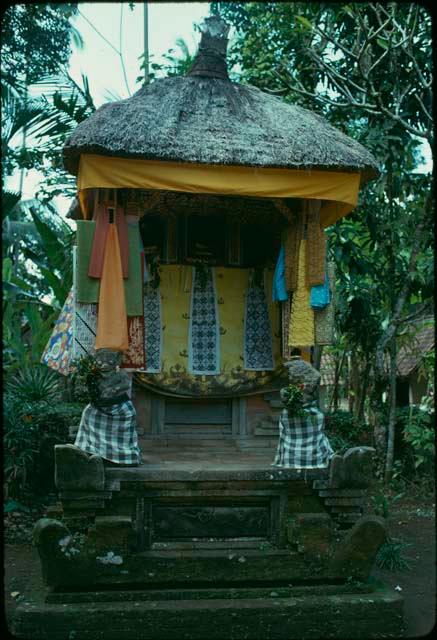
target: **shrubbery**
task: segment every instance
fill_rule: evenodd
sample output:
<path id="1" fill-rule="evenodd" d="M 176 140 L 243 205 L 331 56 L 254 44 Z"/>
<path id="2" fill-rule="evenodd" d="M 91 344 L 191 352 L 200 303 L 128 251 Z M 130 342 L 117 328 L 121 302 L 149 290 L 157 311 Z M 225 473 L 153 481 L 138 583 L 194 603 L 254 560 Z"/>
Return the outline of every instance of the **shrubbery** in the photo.
<path id="1" fill-rule="evenodd" d="M 59 375 L 42 366 L 38 366 L 27 369 L 10 379 L 6 385 L 3 404 L 4 468 L 5 489 L 6 497 L 21 497 L 24 492 L 29 491 L 36 494 L 47 493 L 54 490 L 54 445 L 69 442 L 69 427 L 79 423 L 84 404 L 80 402 L 64 402 L 65 392 L 63 382 Z"/>
<path id="2" fill-rule="evenodd" d="M 339 410 L 325 414 L 325 430 L 332 447 L 336 453 L 343 453 L 349 448 L 361 445 L 370 445 L 371 441 L 371 437 L 369 432 L 369 428 L 364 421 L 358 420 L 348 411 Z"/>
<path id="3" fill-rule="evenodd" d="M 435 444 L 434 409 L 426 404 L 422 406 L 413 405 L 398 410 L 396 427 L 398 436 L 396 442 L 395 460 L 393 476 L 395 480 L 412 482 L 422 484 L 428 480 L 430 485 L 434 483 L 435 463 Z"/>

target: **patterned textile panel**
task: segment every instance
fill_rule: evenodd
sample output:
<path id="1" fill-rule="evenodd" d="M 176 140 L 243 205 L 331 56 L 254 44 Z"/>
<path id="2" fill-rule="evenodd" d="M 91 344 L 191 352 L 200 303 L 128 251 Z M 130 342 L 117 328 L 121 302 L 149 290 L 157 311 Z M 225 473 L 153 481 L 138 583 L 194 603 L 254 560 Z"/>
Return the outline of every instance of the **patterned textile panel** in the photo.
<path id="1" fill-rule="evenodd" d="M 219 323 L 217 304 L 217 298 L 213 271 L 211 267 L 207 267 L 203 273 L 204 282 L 202 282 L 202 274 L 198 268 L 193 268 L 191 300 L 190 309 L 189 342 L 188 348 L 189 352 L 189 373 L 210 375 L 219 373 L 220 363 L 220 344 Z"/>
<path id="2" fill-rule="evenodd" d="M 188 351 L 192 276 L 192 267 L 184 265 L 162 265 L 160 286 L 162 310 L 162 370 L 158 373 L 138 373 L 136 379 L 151 389 L 185 397 L 197 395 L 219 396 L 224 395 L 235 395 L 279 388 L 287 379 L 286 372 L 282 365 L 281 352 L 280 319 L 280 308 L 278 303 L 271 302 L 271 296 L 273 269 L 266 271 L 266 297 L 273 336 L 273 347 L 274 371 L 249 371 L 244 369 L 244 323 L 245 303 L 250 269 L 222 267 L 214 268 L 220 336 L 220 372 L 216 375 L 197 375 L 189 373 L 189 355 Z"/>
<path id="3" fill-rule="evenodd" d="M 42 355 L 40 362 L 64 375 L 68 375 L 69 371 L 69 366 L 72 348 L 73 336 L 73 324 L 74 302 L 73 287 L 69 293 L 59 316 L 55 324 L 52 334 Z"/>
<path id="4" fill-rule="evenodd" d="M 248 370 L 270 370 L 274 369 L 273 358 L 273 348 L 272 331 L 267 301 L 264 287 L 252 284 L 247 290 L 245 311 L 244 336 L 244 368 Z"/>
<path id="5" fill-rule="evenodd" d="M 148 373 L 160 373 L 162 365 L 162 323 L 161 300 L 161 293 L 160 288 L 154 288 L 149 285 L 145 287 L 144 296 L 144 325 L 143 327 L 144 349 L 146 356 L 145 368 Z"/>

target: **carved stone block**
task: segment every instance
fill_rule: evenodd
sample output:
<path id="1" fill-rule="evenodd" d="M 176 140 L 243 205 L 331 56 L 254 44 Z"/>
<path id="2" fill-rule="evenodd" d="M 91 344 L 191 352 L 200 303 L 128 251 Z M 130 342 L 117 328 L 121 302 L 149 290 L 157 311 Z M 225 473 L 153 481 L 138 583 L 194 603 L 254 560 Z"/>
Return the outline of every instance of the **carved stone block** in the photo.
<path id="1" fill-rule="evenodd" d="M 297 544 L 305 553 L 313 555 L 324 555 L 328 554 L 332 543 L 333 533 L 332 521 L 328 514 L 324 513 L 309 513 L 305 514 L 298 514 L 290 523 L 288 529 L 288 539 L 293 544 Z"/>
<path id="2" fill-rule="evenodd" d="M 103 490 L 105 485 L 105 475 L 102 457 L 88 454 L 77 447 L 70 444 L 65 445 L 55 445 L 55 483 L 58 490 L 64 491 Z"/>
<path id="3" fill-rule="evenodd" d="M 339 575 L 345 577 L 352 577 L 363 581 L 367 579 L 373 566 L 378 550 L 385 541 L 387 537 L 386 526 L 384 519 L 376 516 L 363 516 L 348 532 L 340 547 L 338 548 L 331 561 L 330 568 L 335 575 Z"/>
<path id="4" fill-rule="evenodd" d="M 55 585 L 62 581 L 62 577 L 66 568 L 66 560 L 64 556 L 65 547 L 69 544 L 71 537 L 69 529 L 61 522 L 55 519 L 49 518 L 41 518 L 36 524 L 33 531 L 33 543 L 37 547 L 41 562 L 42 574 L 44 580 L 47 585 Z"/>
<path id="5" fill-rule="evenodd" d="M 372 459 L 375 449 L 371 447 L 361 446 L 363 447 L 355 447 L 347 450 L 343 456 L 338 455 L 334 455 L 330 462 L 329 479 L 329 486 L 333 488 L 360 488 L 365 489 L 370 485 L 372 478 Z"/>
<path id="6" fill-rule="evenodd" d="M 99 552 L 104 550 L 113 551 L 127 551 L 135 546 L 136 539 L 131 517 L 126 516 L 97 516 L 95 519 L 95 525 L 88 530 L 87 547 L 93 547 Z"/>

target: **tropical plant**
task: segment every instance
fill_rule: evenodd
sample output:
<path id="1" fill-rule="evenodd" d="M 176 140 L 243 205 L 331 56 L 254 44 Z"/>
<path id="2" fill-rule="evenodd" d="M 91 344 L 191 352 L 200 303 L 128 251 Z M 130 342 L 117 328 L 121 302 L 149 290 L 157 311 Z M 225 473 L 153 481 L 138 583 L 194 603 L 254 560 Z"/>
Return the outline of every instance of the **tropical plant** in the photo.
<path id="1" fill-rule="evenodd" d="M 69 442 L 69 428 L 79 423 L 84 403 L 71 402 L 67 403 L 63 401 L 63 385 L 59 375 L 40 365 L 32 367 L 12 377 L 6 385 L 3 406 L 3 432 L 5 483 L 6 497 L 19 497 L 25 492 L 38 493 L 54 490 L 54 445 Z"/>
<path id="2" fill-rule="evenodd" d="M 8 381 L 5 387 L 5 392 L 29 402 L 45 401 L 51 404 L 60 401 L 63 389 L 60 383 L 60 376 L 43 365 L 38 366 L 33 366 L 20 371 Z"/>
<path id="3" fill-rule="evenodd" d="M 405 571 L 411 568 L 409 561 L 409 558 L 404 557 L 404 550 L 412 545 L 400 539 L 389 537 L 379 549 L 376 559 L 376 564 L 379 568 L 388 570 L 393 572 L 400 571 Z"/>
<path id="4" fill-rule="evenodd" d="M 351 413 L 347 411 L 338 410 L 325 413 L 325 430 L 333 449 L 338 453 L 342 453 L 350 448 L 368 443 L 369 437 L 369 426 L 362 420 L 357 418 Z"/>
<path id="5" fill-rule="evenodd" d="M 404 440 L 407 446 L 404 456 L 411 458 L 410 472 L 416 472 L 417 471 L 433 475 L 435 459 L 435 432 L 434 427 L 433 412 L 425 411 L 419 407 L 412 405 L 404 409 L 398 410 L 397 415 L 397 424 L 402 430 Z"/>

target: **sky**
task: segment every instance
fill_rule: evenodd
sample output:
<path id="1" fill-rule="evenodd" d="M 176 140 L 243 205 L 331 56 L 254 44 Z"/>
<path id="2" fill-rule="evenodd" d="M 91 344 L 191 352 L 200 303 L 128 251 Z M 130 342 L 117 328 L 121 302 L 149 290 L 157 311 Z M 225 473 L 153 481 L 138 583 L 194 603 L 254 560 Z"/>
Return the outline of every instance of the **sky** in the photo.
<path id="1" fill-rule="evenodd" d="M 132 11 L 129 7 L 129 3 L 79 3 L 80 13 L 73 23 L 82 35 L 85 45 L 83 51 L 75 50 L 70 62 L 70 71 L 75 80 L 80 81 L 81 71 L 88 76 L 92 93 L 98 106 L 110 99 L 110 92 L 121 98 L 127 98 L 141 87 L 135 81 L 141 73 L 139 56 L 144 52 L 144 3 L 134 3 Z M 209 3 L 156 3 L 148 3 L 148 37 L 151 62 L 158 61 L 162 55 L 175 45 L 176 38 L 183 37 L 192 52 L 196 51 L 200 33 L 194 31 L 193 23 L 201 23 L 203 19 L 209 15 Z M 90 22 L 116 49 L 122 51 L 127 83 L 124 77 L 120 56 L 114 50 L 91 26 Z"/>

